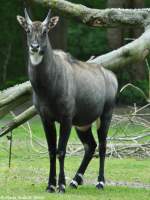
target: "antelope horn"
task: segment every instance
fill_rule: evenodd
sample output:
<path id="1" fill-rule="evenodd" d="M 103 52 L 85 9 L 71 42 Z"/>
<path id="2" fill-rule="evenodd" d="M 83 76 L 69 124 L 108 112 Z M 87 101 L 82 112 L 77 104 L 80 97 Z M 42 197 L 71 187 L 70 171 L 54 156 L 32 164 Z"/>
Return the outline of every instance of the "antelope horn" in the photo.
<path id="1" fill-rule="evenodd" d="M 50 9 L 49 11 L 46 18 L 45 19 L 42 23 L 43 25 L 47 25 L 50 19 L 51 11 Z"/>
<path id="2" fill-rule="evenodd" d="M 26 8 L 24 10 L 25 16 L 25 20 L 26 18 L 27 23 L 31 25 L 32 23 L 32 22 L 29 16 Z"/>

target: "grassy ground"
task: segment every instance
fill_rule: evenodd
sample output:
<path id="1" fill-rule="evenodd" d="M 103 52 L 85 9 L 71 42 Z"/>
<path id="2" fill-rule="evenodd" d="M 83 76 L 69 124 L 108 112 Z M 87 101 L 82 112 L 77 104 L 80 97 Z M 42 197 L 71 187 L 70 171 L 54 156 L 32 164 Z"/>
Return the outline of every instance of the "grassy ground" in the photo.
<path id="1" fill-rule="evenodd" d="M 93 159 L 85 175 L 85 185 L 78 188 L 78 190 L 73 190 L 67 187 L 67 191 L 65 195 L 53 194 L 46 194 L 45 190 L 48 174 L 48 158 L 36 157 L 35 156 L 23 158 L 24 154 L 21 158 L 13 158 L 12 165 L 10 169 L 8 167 L 8 158 L 1 158 L 0 161 L 0 196 L 14 196 L 19 198 L 19 196 L 26 196 L 26 198 L 32 196 L 32 197 L 36 196 L 42 199 L 55 199 L 53 198 L 62 199 L 90 199 L 106 199 L 110 200 L 125 199 L 148 200 L 150 196 L 150 190 L 142 189 L 137 189 L 125 187 L 111 186 L 106 186 L 105 191 L 99 191 L 95 188 L 94 183 L 96 183 L 97 174 L 98 170 L 98 159 Z M 145 183 L 150 183 L 150 167 L 149 169 L 150 162 L 149 158 L 145 160 L 125 159 L 120 160 L 118 159 L 107 159 L 106 166 L 106 174 L 107 180 L 120 181 L 136 182 Z M 77 168 L 79 165 L 81 158 L 77 157 L 68 157 L 66 159 L 65 172 L 66 170 L 67 184 L 68 184 L 75 173 Z"/>
<path id="2" fill-rule="evenodd" d="M 99 199 L 104 200 L 135 200 L 150 200 L 150 190 L 146 189 L 138 188 L 139 189 L 122 186 L 106 186 L 105 191 L 98 191 L 94 185 L 96 181 L 98 173 L 98 168 L 99 158 L 94 158 L 90 164 L 85 175 L 85 184 L 77 189 L 79 190 L 73 190 L 68 187 L 65 195 L 55 194 L 47 194 L 45 191 L 48 175 L 49 163 L 47 154 L 41 154 L 34 151 L 29 142 L 29 137 L 27 133 L 24 129 L 20 127 L 14 131 L 14 137 L 12 155 L 12 164 L 10 170 L 8 167 L 8 151 L 9 143 L 5 137 L 0 140 L 0 199 L 27 199 L 57 199 L 64 200 L 78 199 L 95 200 Z M 136 159 L 132 158 L 120 159 L 114 159 L 107 158 L 106 165 L 106 179 L 117 182 L 118 181 L 133 183 L 150 184 L 150 159 Z M 67 180 L 67 184 L 69 184 L 77 169 L 81 161 L 81 157 L 66 157 L 65 168 Z M 40 141 L 45 144 L 44 136 L 40 121 L 36 118 L 37 119 L 32 120 L 32 129 L 34 134 L 38 137 Z M 74 131 L 72 131 L 70 142 L 79 142 Z M 36 149 L 41 151 L 45 151 L 45 149 L 41 148 L 34 143 Z M 113 134 L 115 130 L 111 130 L 109 135 Z M 138 129 L 138 127 L 133 127 L 134 129 Z"/>

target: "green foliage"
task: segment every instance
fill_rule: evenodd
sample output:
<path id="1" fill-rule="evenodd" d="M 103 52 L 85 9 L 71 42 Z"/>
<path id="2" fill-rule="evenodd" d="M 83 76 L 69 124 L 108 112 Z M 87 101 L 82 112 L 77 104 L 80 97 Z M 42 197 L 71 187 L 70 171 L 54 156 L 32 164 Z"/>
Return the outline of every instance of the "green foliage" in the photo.
<path id="1" fill-rule="evenodd" d="M 145 63 L 143 71 L 144 70 L 146 74 L 146 75 L 145 79 L 141 80 L 135 80 L 134 77 L 134 73 L 136 73 L 136 71 L 133 71 L 132 68 L 128 67 L 124 70 L 122 69 L 117 72 L 117 74 L 119 85 L 119 90 L 125 85 L 129 83 L 130 83 L 137 87 L 141 89 L 147 98 L 148 98 L 149 92 L 149 85 L 148 72 L 147 68 Z M 138 105 L 142 105 L 146 103 L 146 100 L 142 94 L 138 91 L 133 88 L 129 87 L 127 87 L 123 92 L 118 95 L 118 101 L 125 104 L 130 104 L 137 103 Z M 150 63 L 150 59 L 148 59 L 149 64 Z"/>
<path id="2" fill-rule="evenodd" d="M 81 24 L 79 24 L 74 21 L 70 21 L 68 33 L 68 51 L 77 58 L 86 60 L 90 58 L 91 56 L 95 56 L 103 54 L 108 50 L 106 35 L 106 30 L 102 29 L 91 28 Z"/>
<path id="3" fill-rule="evenodd" d="M 149 0 L 145 0 L 145 7 L 149 8 L 150 6 L 150 1 Z"/>
<path id="4" fill-rule="evenodd" d="M 15 78 L 10 79 L 5 81 L 5 84 L 0 85 L 0 90 L 2 90 L 8 88 L 17 84 L 22 83 L 28 80 L 28 77 L 26 76 L 21 75 L 21 76 L 14 79 Z"/>
<path id="5" fill-rule="evenodd" d="M 11 45 L 10 59 L 9 57 L 9 59 L 7 67 L 7 80 L 12 80 L 16 77 L 20 77 L 26 73 L 24 61 L 24 52 L 22 46 L 23 48 L 23 34 L 21 33 L 21 29 L 17 23 L 16 16 L 18 13 L 22 13 L 21 10 L 21 2 L 19 1 L 9 1 L 1 0 L 0 3 L 0 23 L 1 27 L 0 38 L 0 72 L 1 70 L 0 79 L 0 83 L 2 83 L 2 79 L 3 67 L 7 58 L 8 50 Z"/>
<path id="6" fill-rule="evenodd" d="M 81 24 L 71 19 L 68 28 L 68 51 L 77 58 L 80 59 L 86 60 L 90 58 L 91 56 L 95 56 L 103 54 L 107 52 L 108 50 L 107 40 L 106 35 L 106 29 L 92 28 L 87 26 L 83 24 Z M 96 8 L 101 9 L 106 7 L 106 1 L 102 0 L 96 1 L 98 0 L 89 1 L 91 0 L 72 0 L 71 2 L 75 3 L 79 3 L 89 7 L 92 8 Z"/>

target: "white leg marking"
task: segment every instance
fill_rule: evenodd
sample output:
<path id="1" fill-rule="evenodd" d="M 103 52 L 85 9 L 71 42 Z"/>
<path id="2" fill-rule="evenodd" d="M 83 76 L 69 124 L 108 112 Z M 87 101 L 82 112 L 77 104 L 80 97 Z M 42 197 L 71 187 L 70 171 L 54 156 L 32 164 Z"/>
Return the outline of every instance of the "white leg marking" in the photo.
<path id="1" fill-rule="evenodd" d="M 78 185 L 77 181 L 73 180 L 70 182 L 77 187 Z"/>
<path id="2" fill-rule="evenodd" d="M 56 188 L 54 185 L 50 185 L 50 189 L 51 187 L 54 191 Z"/>
<path id="3" fill-rule="evenodd" d="M 99 185 L 99 184 L 103 186 L 104 188 L 105 183 L 102 181 L 99 182 L 95 185 Z"/>
<path id="4" fill-rule="evenodd" d="M 64 190 L 66 186 L 63 184 L 61 185 Z"/>
<path id="5" fill-rule="evenodd" d="M 83 175 L 80 173 L 76 174 L 82 179 L 83 179 Z"/>

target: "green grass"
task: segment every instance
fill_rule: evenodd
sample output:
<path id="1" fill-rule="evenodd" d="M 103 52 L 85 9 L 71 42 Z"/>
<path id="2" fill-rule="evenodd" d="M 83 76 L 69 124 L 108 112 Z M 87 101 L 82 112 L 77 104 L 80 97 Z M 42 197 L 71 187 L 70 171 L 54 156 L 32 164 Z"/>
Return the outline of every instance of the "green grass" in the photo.
<path id="1" fill-rule="evenodd" d="M 146 189 L 138 189 L 125 187 L 113 186 L 106 186 L 105 191 L 98 191 L 94 185 L 96 182 L 98 174 L 99 160 L 98 158 L 94 158 L 90 164 L 86 172 L 85 177 L 85 184 L 77 189 L 79 190 L 71 190 L 68 186 L 67 189 L 66 194 L 62 195 L 58 194 L 47 194 L 45 190 L 47 182 L 49 170 L 49 162 L 47 153 L 45 154 L 40 154 L 34 151 L 29 142 L 29 135 L 21 126 L 13 131 L 13 136 L 12 162 L 10 170 L 8 167 L 8 157 L 9 143 L 5 137 L 0 139 L 0 199 L 4 199 L 7 197 L 16 197 L 16 199 L 48 199 L 73 200 L 71 199 L 94 200 L 98 199 L 105 200 L 129 200 L 127 199 L 135 200 L 149 200 L 150 194 L 150 190 Z M 132 183 L 150 184 L 150 159 L 143 159 L 127 158 L 123 159 L 107 158 L 105 172 L 106 170 L 106 180 L 127 182 Z M 67 180 L 67 185 L 68 185 L 75 173 L 80 164 L 82 157 L 67 157 L 65 164 L 65 169 Z M 31 121 L 31 125 L 33 133 L 42 143 L 46 144 L 45 138 L 41 124 L 38 118 L 36 118 Z M 72 130 L 71 137 L 69 141 L 74 143 L 79 141 L 74 130 Z M 45 151 L 45 149 L 41 148 L 34 143 L 34 147 L 40 151 Z M 110 131 L 110 135 L 114 133 L 115 130 L 111 129 Z M 132 128 L 139 130 L 138 126 Z M 94 126 L 94 135 L 96 131 Z M 58 124 L 56 129 L 59 129 Z"/>
<path id="2" fill-rule="evenodd" d="M 48 158 L 34 157 L 34 156 L 24 159 L 23 156 L 19 158 L 13 158 L 12 165 L 10 169 L 8 167 L 8 158 L 0 158 L 0 189 L 0 196 L 4 195 L 19 196 L 36 196 L 40 197 L 44 199 L 55 199 L 53 198 L 62 199 L 88 199 L 112 199 L 110 200 L 117 199 L 134 199 L 138 200 L 142 199 L 147 200 L 150 194 L 150 190 L 142 189 L 136 189 L 124 187 L 118 187 L 106 186 L 105 191 L 99 191 L 95 188 L 94 183 L 96 183 L 97 174 L 98 170 L 98 159 L 93 159 L 86 172 L 85 177 L 85 185 L 78 188 L 78 190 L 72 190 L 68 187 L 65 195 L 53 194 L 46 194 L 45 190 L 48 174 Z M 106 178 L 107 180 L 135 182 L 150 183 L 150 167 L 149 169 L 150 159 L 145 160 L 125 159 L 121 160 L 117 159 L 107 159 L 106 166 Z M 75 173 L 78 166 L 82 158 L 76 157 L 67 157 L 66 159 L 65 168 L 67 180 L 67 185 Z"/>
<path id="3" fill-rule="evenodd" d="M 33 186 L 30 187 L 30 190 L 28 190 L 28 186 L 30 185 L 27 185 L 23 188 L 25 189 L 29 192 L 25 194 L 24 191 L 21 186 L 19 188 L 14 186 L 11 191 L 8 191 L 8 193 L 2 193 L 1 196 L 11 196 L 17 197 L 21 196 L 22 197 L 26 197 L 26 199 L 37 199 L 52 200 L 56 199 L 61 200 L 70 200 L 74 199 L 79 200 L 100 200 L 98 199 L 105 200 L 131 200 L 129 199 L 135 200 L 139 200 L 143 199 L 145 200 L 149 200 L 149 197 L 150 193 L 148 190 L 132 189 L 118 187 L 116 188 L 112 187 L 108 187 L 103 191 L 98 191 L 94 188 L 92 188 L 89 186 L 84 186 L 81 188 L 77 190 L 74 190 L 68 189 L 66 194 L 62 195 L 58 194 L 45 194 L 47 193 L 43 192 L 44 188 L 44 186 L 40 187 L 40 186 L 35 187 Z M 18 193 L 14 192 L 16 191 L 17 188 Z M 16 199 L 20 199 L 22 198 L 18 198 Z M 12 190 L 15 189 L 15 191 Z"/>

